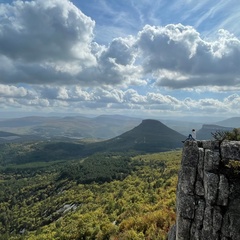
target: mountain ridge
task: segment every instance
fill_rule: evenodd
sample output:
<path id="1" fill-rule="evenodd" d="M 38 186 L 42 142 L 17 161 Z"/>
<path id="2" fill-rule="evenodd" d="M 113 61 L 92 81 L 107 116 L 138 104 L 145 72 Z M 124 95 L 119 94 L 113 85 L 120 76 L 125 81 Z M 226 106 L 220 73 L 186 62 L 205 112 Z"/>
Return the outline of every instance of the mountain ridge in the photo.
<path id="1" fill-rule="evenodd" d="M 130 130 L 140 124 L 143 119 L 139 118 L 115 114 L 110 115 L 101 115 L 94 117 L 90 117 L 78 115 L 74 116 L 31 116 L 16 118 L 0 119 L 0 131 L 3 131 L 15 134 L 28 135 L 32 135 L 50 139 L 57 138 L 68 139 L 66 138 L 83 139 L 100 139 L 102 140 L 114 138 Z M 240 117 L 235 117 L 233 118 L 229 118 L 219 122 L 209 123 L 205 123 L 176 120 L 156 119 L 170 128 L 186 136 L 190 133 L 193 128 L 197 130 L 199 139 L 211 139 L 211 133 L 214 129 L 208 131 L 205 136 L 201 136 L 202 127 L 206 131 L 205 125 L 218 125 L 220 130 L 226 127 L 235 128 L 240 126 Z"/>
<path id="2" fill-rule="evenodd" d="M 120 151 L 130 149 L 135 151 L 148 152 L 152 152 L 165 151 L 177 148 L 182 146 L 181 142 L 185 137 L 185 136 L 168 127 L 164 124 L 157 120 L 149 119 L 145 119 L 139 125 L 132 129 L 116 137 L 106 141 L 95 144 L 99 145 L 105 144 L 105 149 L 110 149 L 114 151 Z"/>
<path id="3" fill-rule="evenodd" d="M 83 141 L 77 140 L 65 141 L 57 139 L 38 142 L 31 142 L 20 145 L 14 150 L 14 147 L 11 151 L 17 153 L 19 150 L 24 148 L 23 154 L 13 154 L 9 161 L 13 163 L 19 163 L 23 162 L 25 163 L 37 161 L 40 162 L 64 160 L 64 161 L 79 158 L 90 156 L 96 153 L 115 152 L 134 153 L 145 153 L 162 152 L 176 149 L 182 147 L 182 142 L 186 137 L 163 124 L 157 120 L 143 120 L 142 123 L 130 130 L 118 136 L 108 140 L 97 142 L 93 142 L 87 143 Z"/>
<path id="4" fill-rule="evenodd" d="M 226 127 L 239 128 L 240 128 L 240 117 L 231 117 L 233 118 L 229 118 L 222 121 L 217 122 L 216 124 L 219 125 Z"/>
<path id="5" fill-rule="evenodd" d="M 213 139 L 212 133 L 219 131 L 232 131 L 233 129 L 233 127 L 226 127 L 218 125 L 212 124 L 203 124 L 201 130 L 200 128 L 197 132 L 197 139 L 202 140 L 208 140 Z"/>

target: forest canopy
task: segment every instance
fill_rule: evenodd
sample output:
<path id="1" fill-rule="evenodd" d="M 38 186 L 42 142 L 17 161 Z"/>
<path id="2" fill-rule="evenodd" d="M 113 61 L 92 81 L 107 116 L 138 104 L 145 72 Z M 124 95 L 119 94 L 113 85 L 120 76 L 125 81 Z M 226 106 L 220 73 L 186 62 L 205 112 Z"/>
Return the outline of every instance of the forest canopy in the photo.
<path id="1" fill-rule="evenodd" d="M 175 220 L 175 209 L 177 174 L 181 158 L 181 151 L 170 151 L 161 153 L 141 155 L 111 153 L 96 154 L 86 158 L 73 159 L 66 162 L 56 161 L 40 163 L 15 164 L 1 168 L 0 177 L 0 239 L 78 239 L 165 239 L 168 230 Z"/>

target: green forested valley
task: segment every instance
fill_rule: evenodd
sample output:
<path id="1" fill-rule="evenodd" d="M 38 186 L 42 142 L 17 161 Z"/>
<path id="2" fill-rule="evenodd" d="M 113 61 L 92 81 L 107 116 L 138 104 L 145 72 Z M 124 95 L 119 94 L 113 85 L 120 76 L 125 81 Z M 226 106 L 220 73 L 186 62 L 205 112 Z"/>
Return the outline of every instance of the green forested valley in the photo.
<path id="1" fill-rule="evenodd" d="M 32 161 L 23 158 L 25 149 L 17 145 L 1 145 L 0 166 L 0 240 L 13 239 L 45 240 L 54 239 L 110 239 L 114 240 L 141 239 L 154 239 L 158 240 L 165 239 L 167 232 L 175 219 L 175 196 L 177 180 L 177 174 L 181 157 L 181 150 L 150 154 L 138 155 L 127 153 L 100 153 L 87 157 L 71 158 L 67 161 L 60 157 L 51 159 L 49 153 L 44 161 L 39 156 L 39 161 Z M 30 152 L 34 156 L 37 152 Z"/>

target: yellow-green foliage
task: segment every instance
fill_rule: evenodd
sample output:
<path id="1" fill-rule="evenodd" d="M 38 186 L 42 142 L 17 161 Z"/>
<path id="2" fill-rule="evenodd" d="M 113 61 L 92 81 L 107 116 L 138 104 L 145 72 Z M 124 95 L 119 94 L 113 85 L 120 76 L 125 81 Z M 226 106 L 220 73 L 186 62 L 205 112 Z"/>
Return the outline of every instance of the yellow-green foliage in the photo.
<path id="1" fill-rule="evenodd" d="M 225 166 L 232 170 L 234 174 L 239 174 L 240 172 L 240 161 L 238 160 L 231 160 L 233 159 L 229 160 L 229 163 Z"/>
<path id="2" fill-rule="evenodd" d="M 24 179 L 20 175 L 16 176 L 8 176 L 10 181 L 14 181 L 14 189 L 11 189 L 11 184 L 9 181 L 9 198 L 0 200 L 0 227 L 1 239 L 47 240 L 52 239 L 60 240 L 64 239 L 69 240 L 73 239 L 120 240 L 134 240 L 155 239 L 159 240 L 164 239 L 170 227 L 175 222 L 175 210 L 177 175 L 181 158 L 181 151 L 174 151 L 161 153 L 137 156 L 132 158 L 131 162 L 134 167 L 131 174 L 122 180 L 116 180 L 100 184 L 95 183 L 87 184 L 79 184 L 75 181 L 71 181 L 64 179 L 56 182 L 57 173 L 51 173 L 37 174 Z M 61 209 L 67 204 L 71 204 L 77 208 L 65 212 Z M 25 228 L 25 232 L 22 235 L 18 233 Z M 6 183 L 7 176 L 5 174 L 4 178 Z"/>
<path id="3" fill-rule="evenodd" d="M 240 141 L 240 128 L 235 128 L 231 131 L 217 131 L 214 133 L 212 133 L 212 135 L 214 139 L 219 141 L 221 142 L 225 140 L 236 141 Z"/>
<path id="4" fill-rule="evenodd" d="M 231 131 L 227 132 L 226 140 L 227 138 L 227 140 L 240 141 L 240 128 L 235 128 Z"/>

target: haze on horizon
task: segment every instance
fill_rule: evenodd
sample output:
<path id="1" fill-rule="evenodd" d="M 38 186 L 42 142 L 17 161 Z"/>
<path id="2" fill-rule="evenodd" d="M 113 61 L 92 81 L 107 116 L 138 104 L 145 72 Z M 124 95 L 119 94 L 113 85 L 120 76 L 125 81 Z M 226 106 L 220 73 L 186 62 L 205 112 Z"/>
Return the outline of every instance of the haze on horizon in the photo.
<path id="1" fill-rule="evenodd" d="M 0 1 L 0 117 L 31 115 L 41 115 L 53 113 L 66 115 L 71 114 L 86 114 L 90 115 L 111 114 L 118 114 L 148 118 L 179 118 L 189 116 L 215 118 L 226 118 L 239 116 L 240 102 L 240 30 L 238 25 L 240 17 L 240 5 L 237 0 L 223 1 L 204 0 L 197 3 L 193 0 L 159 1 L 138 1 L 94 0 L 86 1 L 52 0 L 12 1 Z"/>

